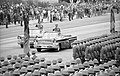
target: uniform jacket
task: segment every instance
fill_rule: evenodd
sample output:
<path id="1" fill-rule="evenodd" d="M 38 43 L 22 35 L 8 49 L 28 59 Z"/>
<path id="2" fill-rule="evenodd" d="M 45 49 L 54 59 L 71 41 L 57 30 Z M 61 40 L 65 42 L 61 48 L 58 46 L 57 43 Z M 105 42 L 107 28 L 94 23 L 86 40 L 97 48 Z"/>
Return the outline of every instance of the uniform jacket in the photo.
<path id="1" fill-rule="evenodd" d="M 120 61 L 120 48 L 117 48 L 116 50 L 115 59 Z"/>
<path id="2" fill-rule="evenodd" d="M 85 51 L 85 57 L 86 59 L 90 59 L 91 57 L 91 47 L 87 47 Z"/>
<path id="3" fill-rule="evenodd" d="M 77 45 L 73 47 L 73 58 L 75 59 L 79 58 L 79 51 L 78 47 L 79 49 L 78 45 Z"/>
<path id="4" fill-rule="evenodd" d="M 107 50 L 106 47 L 102 47 L 100 51 L 100 59 L 105 60 L 107 58 L 106 54 Z"/>
<path id="5" fill-rule="evenodd" d="M 60 29 L 61 28 L 54 28 L 53 31 L 57 32 L 61 32 Z"/>

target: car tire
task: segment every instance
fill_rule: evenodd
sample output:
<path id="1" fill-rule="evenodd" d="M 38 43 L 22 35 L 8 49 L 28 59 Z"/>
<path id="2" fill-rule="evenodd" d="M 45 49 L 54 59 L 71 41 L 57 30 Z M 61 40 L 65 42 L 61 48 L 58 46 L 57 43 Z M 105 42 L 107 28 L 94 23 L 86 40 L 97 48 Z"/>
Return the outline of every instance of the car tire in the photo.
<path id="1" fill-rule="evenodd" d="M 20 44 L 21 48 L 23 48 L 23 44 Z"/>
<path id="2" fill-rule="evenodd" d="M 41 52 L 41 48 L 37 48 L 37 51 L 40 52 Z"/>
<path id="3" fill-rule="evenodd" d="M 59 44 L 56 50 L 58 53 L 61 49 L 61 45 Z"/>

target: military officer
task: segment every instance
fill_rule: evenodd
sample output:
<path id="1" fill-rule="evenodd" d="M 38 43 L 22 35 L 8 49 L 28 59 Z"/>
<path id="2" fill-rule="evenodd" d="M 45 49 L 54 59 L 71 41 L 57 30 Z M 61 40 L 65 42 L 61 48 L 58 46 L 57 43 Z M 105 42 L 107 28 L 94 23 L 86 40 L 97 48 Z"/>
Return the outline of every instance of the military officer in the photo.
<path id="1" fill-rule="evenodd" d="M 120 66 L 120 47 L 117 47 L 115 54 L 115 58 L 117 61 L 117 66 Z"/>
<path id="2" fill-rule="evenodd" d="M 100 51 L 100 46 L 97 42 L 97 44 L 95 44 L 95 48 L 94 52 L 95 50 L 95 55 L 96 59 L 100 60 L 99 59 L 99 55 Z"/>
<path id="3" fill-rule="evenodd" d="M 85 59 L 86 61 L 91 59 L 91 53 L 90 55 L 91 49 L 90 45 L 89 47 L 88 45 L 87 48 L 85 50 Z"/>
<path id="4" fill-rule="evenodd" d="M 73 49 L 73 59 L 75 59 L 79 58 L 79 48 L 78 50 L 79 46 L 78 48 L 79 41 L 77 40 L 76 40 L 72 43 L 73 47 L 72 45 Z"/>
<path id="5" fill-rule="evenodd" d="M 61 31 L 59 27 L 58 28 L 58 24 L 55 24 L 55 28 L 52 30 L 55 32 L 59 32 L 60 34 Z"/>
<path id="6" fill-rule="evenodd" d="M 103 46 L 100 51 L 100 59 L 101 63 L 102 63 L 106 62 L 107 58 L 106 53 L 107 51 L 105 46 Z"/>
<path id="7" fill-rule="evenodd" d="M 84 59 L 85 55 L 85 48 L 86 48 L 85 44 L 79 44 L 78 47 L 79 45 L 78 49 L 79 49 L 80 56 L 79 56 L 82 62 L 82 63 L 86 60 Z"/>

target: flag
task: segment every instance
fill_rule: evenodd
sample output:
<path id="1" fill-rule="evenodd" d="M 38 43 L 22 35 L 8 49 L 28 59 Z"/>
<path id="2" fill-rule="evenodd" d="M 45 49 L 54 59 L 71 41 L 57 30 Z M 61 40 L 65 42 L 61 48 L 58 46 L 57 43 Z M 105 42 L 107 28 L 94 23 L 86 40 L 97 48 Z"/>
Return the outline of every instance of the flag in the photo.
<path id="1" fill-rule="evenodd" d="M 115 18 L 113 8 L 111 8 L 110 21 L 110 32 L 113 33 L 115 32 Z"/>
<path id="2" fill-rule="evenodd" d="M 27 13 L 25 13 L 23 17 L 24 21 L 24 53 L 28 55 L 29 56 L 30 47 L 29 40 L 29 36 L 30 38 L 29 33 L 29 17 Z"/>

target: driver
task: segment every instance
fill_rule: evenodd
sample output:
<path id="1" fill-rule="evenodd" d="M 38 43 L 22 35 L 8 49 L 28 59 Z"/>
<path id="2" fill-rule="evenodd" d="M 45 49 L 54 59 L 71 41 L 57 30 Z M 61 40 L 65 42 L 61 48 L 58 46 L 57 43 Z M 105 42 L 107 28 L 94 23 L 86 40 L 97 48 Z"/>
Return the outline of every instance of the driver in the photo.
<path id="1" fill-rule="evenodd" d="M 58 28 L 58 24 L 55 24 L 55 28 L 52 30 L 55 32 L 59 32 L 60 34 L 61 31 L 59 27 Z"/>

